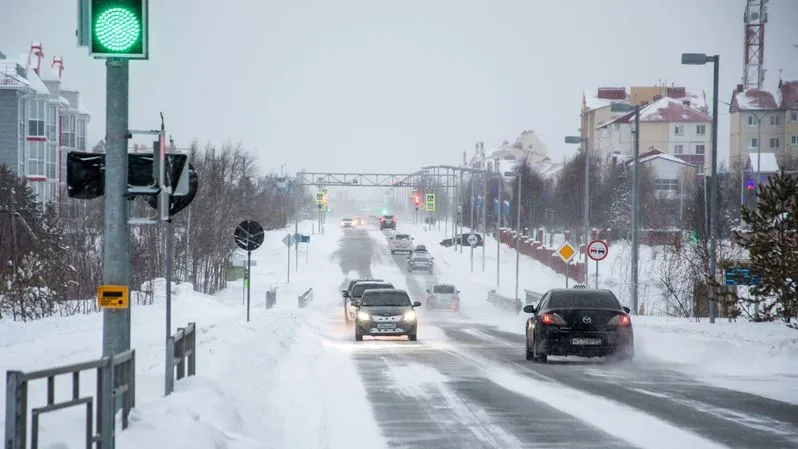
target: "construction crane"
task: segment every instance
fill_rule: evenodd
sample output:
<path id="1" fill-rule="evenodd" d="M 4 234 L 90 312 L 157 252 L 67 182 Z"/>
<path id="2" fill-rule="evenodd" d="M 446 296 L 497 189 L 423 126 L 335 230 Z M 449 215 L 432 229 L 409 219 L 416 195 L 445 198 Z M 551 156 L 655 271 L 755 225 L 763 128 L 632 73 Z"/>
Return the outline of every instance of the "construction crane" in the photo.
<path id="1" fill-rule="evenodd" d="M 745 34 L 744 47 L 744 65 L 742 85 L 744 89 L 761 89 L 763 84 L 765 72 L 764 65 L 765 41 L 765 25 L 768 21 L 767 12 L 767 4 L 770 0 L 747 0 L 744 15 L 744 25 Z"/>

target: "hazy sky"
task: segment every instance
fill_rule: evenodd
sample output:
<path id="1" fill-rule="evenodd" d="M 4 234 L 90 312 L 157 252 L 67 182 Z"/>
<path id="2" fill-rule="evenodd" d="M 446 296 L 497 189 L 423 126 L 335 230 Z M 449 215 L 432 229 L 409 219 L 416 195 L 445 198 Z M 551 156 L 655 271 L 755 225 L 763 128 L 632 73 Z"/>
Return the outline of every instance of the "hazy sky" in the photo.
<path id="1" fill-rule="evenodd" d="M 481 139 L 491 148 L 531 128 L 549 145 L 551 158 L 558 159 L 576 150 L 562 143 L 564 135 L 577 133 L 582 90 L 605 86 L 647 85 L 665 80 L 711 96 L 712 68 L 679 65 L 682 51 L 721 54 L 721 101 L 729 101 L 731 91 L 742 77 L 744 0 L 410 0 L 399 2 L 372 0 L 225 0 L 150 0 L 150 60 L 131 62 L 131 128 L 157 128 L 159 111 L 166 113 L 168 131 L 182 147 L 194 138 L 215 143 L 240 142 L 255 152 L 263 170 L 285 170 L 410 172 L 428 163 L 455 163 Z M 81 89 L 83 102 L 92 113 L 89 141 L 95 142 L 104 136 L 104 64 L 75 45 L 76 0 L 3 0 L 0 19 L 0 50 L 13 57 L 28 51 L 31 40 L 42 41 L 48 65 L 53 56 L 64 56 L 64 82 Z M 766 85 L 775 86 L 782 68 L 786 78 L 798 79 L 798 0 L 771 0 L 766 36 Z M 724 160 L 728 145 L 728 106 L 721 104 L 720 150 Z"/>

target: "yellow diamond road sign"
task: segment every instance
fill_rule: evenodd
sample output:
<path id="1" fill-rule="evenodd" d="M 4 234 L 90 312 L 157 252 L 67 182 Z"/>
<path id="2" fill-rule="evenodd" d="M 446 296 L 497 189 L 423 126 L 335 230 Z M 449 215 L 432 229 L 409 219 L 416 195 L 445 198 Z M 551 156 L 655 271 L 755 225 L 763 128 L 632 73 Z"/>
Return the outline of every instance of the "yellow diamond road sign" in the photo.
<path id="1" fill-rule="evenodd" d="M 576 249 L 572 245 L 565 241 L 557 250 L 556 252 L 563 261 L 569 263 L 576 253 Z"/>

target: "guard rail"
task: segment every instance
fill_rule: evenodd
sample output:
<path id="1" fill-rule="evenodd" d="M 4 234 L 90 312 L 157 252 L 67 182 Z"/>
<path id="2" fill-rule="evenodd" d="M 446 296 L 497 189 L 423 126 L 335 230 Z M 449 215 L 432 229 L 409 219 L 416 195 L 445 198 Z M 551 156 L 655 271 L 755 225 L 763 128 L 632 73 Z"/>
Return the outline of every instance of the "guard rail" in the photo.
<path id="1" fill-rule="evenodd" d="M 308 303 L 313 301 L 313 290 L 314 289 L 310 288 L 308 290 L 298 297 L 298 306 L 301 308 L 305 307 Z"/>

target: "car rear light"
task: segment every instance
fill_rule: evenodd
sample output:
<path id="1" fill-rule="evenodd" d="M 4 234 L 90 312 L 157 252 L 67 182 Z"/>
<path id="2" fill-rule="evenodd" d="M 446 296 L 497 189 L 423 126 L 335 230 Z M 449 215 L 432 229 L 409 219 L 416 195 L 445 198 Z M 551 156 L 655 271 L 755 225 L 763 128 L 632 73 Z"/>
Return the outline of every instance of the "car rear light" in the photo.
<path id="1" fill-rule="evenodd" d="M 611 319 L 608 323 L 608 325 L 613 326 L 631 326 L 631 317 L 627 314 L 623 314 L 617 315 Z"/>
<path id="2" fill-rule="evenodd" d="M 561 326 L 566 326 L 567 324 L 564 319 L 555 313 L 545 313 L 540 316 L 540 320 L 544 325 Z"/>
<path id="3" fill-rule="evenodd" d="M 393 220 L 393 222 L 397 222 L 397 218 L 395 217 L 391 220 Z"/>

